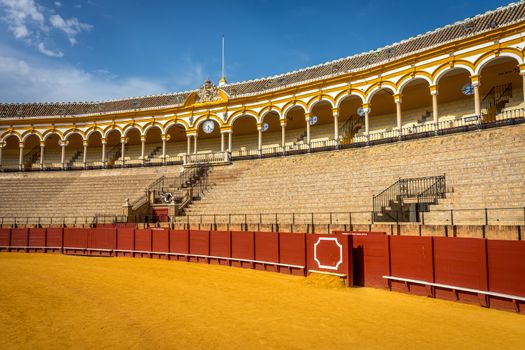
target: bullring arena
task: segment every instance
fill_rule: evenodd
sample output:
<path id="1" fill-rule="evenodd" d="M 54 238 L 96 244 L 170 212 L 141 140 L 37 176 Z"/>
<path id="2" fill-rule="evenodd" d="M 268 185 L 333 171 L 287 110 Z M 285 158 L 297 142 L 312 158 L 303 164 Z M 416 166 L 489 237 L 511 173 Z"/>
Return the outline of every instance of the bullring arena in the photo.
<path id="1" fill-rule="evenodd" d="M 181 348 L 433 348 L 520 349 L 525 326 L 525 200 L 525 4 L 521 1 L 376 50 L 276 76 L 235 83 L 205 81 L 200 88 L 188 92 L 97 102 L 0 104 L 0 334 L 4 348 L 63 348 L 68 347 Z"/>

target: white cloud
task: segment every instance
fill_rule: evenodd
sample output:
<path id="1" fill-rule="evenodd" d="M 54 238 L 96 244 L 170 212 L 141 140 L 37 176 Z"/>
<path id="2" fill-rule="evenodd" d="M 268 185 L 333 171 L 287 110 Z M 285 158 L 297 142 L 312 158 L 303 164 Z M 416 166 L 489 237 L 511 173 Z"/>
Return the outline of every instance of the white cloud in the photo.
<path id="1" fill-rule="evenodd" d="M 51 50 L 45 47 L 53 33 L 53 29 L 60 31 L 66 35 L 71 45 L 75 45 L 77 42 L 76 36 L 83 31 L 88 31 L 92 29 L 92 25 L 80 22 L 76 17 L 68 18 L 64 18 L 52 10 L 40 5 L 34 0 L 0 0 L 0 6 L 1 20 L 6 23 L 9 30 L 15 38 L 23 41 L 26 45 L 34 47 L 42 54 L 53 57 L 63 57 L 63 53 L 58 50 Z M 57 1 L 53 4 L 58 8 L 62 5 Z"/>
<path id="2" fill-rule="evenodd" d="M 53 15 L 49 18 L 50 22 L 53 27 L 62 31 L 66 34 L 71 44 L 72 45 L 76 44 L 75 36 L 83 31 L 87 31 L 91 30 L 94 26 L 88 24 L 82 23 L 75 17 L 68 19 L 63 19 L 60 15 L 56 14 L 57 15 Z"/>
<path id="3" fill-rule="evenodd" d="M 164 93 L 168 92 L 166 84 L 161 82 L 148 81 L 140 77 L 120 78 L 105 71 L 93 74 L 77 68 L 63 65 L 50 67 L 9 56 L 0 56 L 0 96 L 0 102 L 30 102 L 63 101 L 88 101 L 113 99 Z"/>
<path id="4" fill-rule="evenodd" d="M 63 57 L 63 53 L 60 51 L 54 51 L 47 49 L 43 43 L 41 42 L 37 44 L 37 47 L 38 51 L 47 56 L 52 57 Z"/>

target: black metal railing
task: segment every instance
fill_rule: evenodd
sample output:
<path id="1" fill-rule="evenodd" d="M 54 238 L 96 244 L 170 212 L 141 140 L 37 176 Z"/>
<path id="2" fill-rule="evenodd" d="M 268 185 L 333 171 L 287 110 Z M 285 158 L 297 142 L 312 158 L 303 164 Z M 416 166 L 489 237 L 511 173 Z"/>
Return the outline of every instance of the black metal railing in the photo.
<path id="1" fill-rule="evenodd" d="M 436 204 L 437 198 L 444 198 L 446 191 L 446 184 L 445 175 L 441 175 L 439 176 L 435 176 L 400 179 L 378 194 L 373 196 L 373 209 L 374 213 L 379 213 L 385 211 L 386 208 L 390 208 L 394 202 L 402 202 L 402 201 L 410 198 L 417 199 L 418 203 L 421 203 L 424 199 L 426 203 Z M 392 211 L 390 209 L 386 211 Z"/>

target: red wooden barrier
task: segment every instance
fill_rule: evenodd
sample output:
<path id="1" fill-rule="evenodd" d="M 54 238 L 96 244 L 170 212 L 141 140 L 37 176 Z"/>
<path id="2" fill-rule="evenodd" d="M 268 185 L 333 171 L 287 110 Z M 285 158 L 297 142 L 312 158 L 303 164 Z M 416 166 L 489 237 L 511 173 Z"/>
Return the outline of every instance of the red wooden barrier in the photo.
<path id="1" fill-rule="evenodd" d="M 152 233 L 151 229 L 135 229 L 135 250 L 134 255 L 141 257 L 151 257 L 152 245 Z"/>
<path id="2" fill-rule="evenodd" d="M 440 284 L 461 286 L 467 288 L 487 291 L 486 280 L 486 264 L 484 263 L 485 245 L 485 241 L 481 239 L 461 238 L 434 237 L 434 268 L 435 282 Z M 451 300 L 460 300 L 469 303 L 478 303 L 479 299 L 477 293 L 471 293 L 460 291 L 455 292 L 447 288 L 435 288 L 435 296 L 441 298 Z"/>
<path id="3" fill-rule="evenodd" d="M 268 262 L 279 263 L 279 234 L 274 232 L 254 232 L 254 238 L 255 242 L 254 243 L 255 250 L 254 255 L 254 260 L 259 262 L 255 264 L 255 268 L 259 270 L 273 271 L 275 272 L 279 271 L 278 265 L 269 264 L 261 263 L 262 262 Z"/>
<path id="4" fill-rule="evenodd" d="M 231 258 L 231 233 L 228 231 L 210 231 L 210 254 L 212 257 L 216 257 Z M 210 262 L 215 264 L 230 265 L 232 260 L 225 259 L 213 258 Z"/>
<path id="5" fill-rule="evenodd" d="M 170 249 L 170 243 L 169 241 L 170 237 L 168 229 L 154 228 L 152 231 L 152 250 L 155 252 L 169 253 Z M 153 257 L 156 258 L 167 259 L 169 255 L 161 254 L 153 254 Z"/>
<path id="6" fill-rule="evenodd" d="M 88 233 L 91 229 L 77 228 L 63 228 L 63 251 L 68 254 L 83 254 L 88 247 Z"/>
<path id="7" fill-rule="evenodd" d="M 287 267 L 289 273 L 296 275 L 306 275 L 306 235 L 299 233 L 279 233 L 280 263 L 288 265 L 296 266 L 298 267 Z"/>
<path id="8" fill-rule="evenodd" d="M 20 250 L 25 251 L 26 248 L 29 244 L 28 237 L 29 239 L 28 230 L 29 229 L 23 228 L 12 228 L 11 231 L 11 244 L 12 248 L 11 251 L 16 250 Z"/>
<path id="9" fill-rule="evenodd" d="M 63 240 L 64 232 L 62 228 L 50 228 L 46 229 L 46 251 L 61 251 L 63 246 Z"/>
<path id="10" fill-rule="evenodd" d="M 127 228 L 118 228 L 117 231 L 116 243 L 117 249 L 116 256 L 125 256 L 132 257 L 135 249 L 135 230 Z"/>
<path id="11" fill-rule="evenodd" d="M 88 251 L 90 255 L 97 255 L 110 256 L 115 248 L 116 249 L 116 228 L 98 228 L 88 230 L 87 240 L 88 246 Z"/>
<path id="12" fill-rule="evenodd" d="M 29 250 L 31 251 L 38 252 L 45 252 L 46 242 L 46 229 L 40 228 L 30 228 L 28 234 L 29 234 L 28 245 L 28 246 L 33 248 Z"/>
<path id="13" fill-rule="evenodd" d="M 316 272 L 337 275 L 343 277 L 347 280 L 347 284 L 353 285 L 353 281 L 352 277 L 353 273 L 352 242 L 352 236 L 339 234 L 335 235 L 316 234 L 314 235 L 307 235 L 307 267 L 309 272 Z"/>
<path id="14" fill-rule="evenodd" d="M 9 229 L 4 228 L 0 228 L 0 251 L 9 251 L 9 247 L 11 246 L 11 230 Z"/>
<path id="15" fill-rule="evenodd" d="M 231 234 L 232 258 L 239 259 L 239 260 L 231 262 L 233 266 L 244 267 L 249 267 L 253 268 L 254 266 L 253 262 L 243 261 L 244 260 L 248 260 L 253 261 L 255 257 L 255 247 L 254 232 L 232 231 Z"/>
<path id="16" fill-rule="evenodd" d="M 513 241 L 487 240 L 487 261 L 488 285 L 491 291 L 508 294 L 521 296 L 525 296 L 525 242 L 521 241 Z M 507 299 L 490 296 L 490 302 L 491 306 L 504 309 L 517 309 L 525 313 L 525 302 L 521 301 L 512 302 Z"/>
<path id="17" fill-rule="evenodd" d="M 384 234 L 368 233 L 359 233 L 356 235 L 352 235 L 353 243 L 353 267 L 354 281 L 355 285 L 380 288 L 385 288 L 388 282 L 382 277 L 388 270 L 388 266 L 389 262 L 387 256 L 387 238 Z"/>
<path id="18" fill-rule="evenodd" d="M 208 262 L 209 259 L 207 258 L 210 254 L 210 232 L 208 231 L 193 230 L 189 232 L 189 245 L 190 249 L 189 252 L 191 256 L 189 261 L 196 262 Z"/>
<path id="19" fill-rule="evenodd" d="M 178 260 L 184 260 L 189 261 L 189 256 L 188 258 L 189 250 L 189 232 L 185 230 L 170 230 L 170 253 L 177 253 L 182 255 L 172 257 Z"/>

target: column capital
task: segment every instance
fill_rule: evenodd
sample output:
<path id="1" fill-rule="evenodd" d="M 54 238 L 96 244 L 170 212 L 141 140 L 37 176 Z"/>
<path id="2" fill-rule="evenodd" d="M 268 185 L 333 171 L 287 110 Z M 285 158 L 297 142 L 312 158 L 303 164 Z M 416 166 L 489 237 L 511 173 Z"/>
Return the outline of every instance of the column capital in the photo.
<path id="1" fill-rule="evenodd" d="M 102 137 L 101 142 L 104 146 L 107 142 L 108 141 L 104 138 L 103 139 Z"/>
<path id="2" fill-rule="evenodd" d="M 287 124 L 287 119 L 280 119 L 279 122 L 280 120 L 280 124 L 283 128 L 284 125 L 284 128 Z"/>
<path id="3" fill-rule="evenodd" d="M 479 87 L 480 85 L 480 76 L 478 75 L 474 75 L 470 76 L 471 83 L 473 87 Z"/>
<path id="4" fill-rule="evenodd" d="M 89 143 L 87 142 L 89 141 L 85 140 L 83 142 L 83 146 L 86 147 L 87 147 Z"/>
<path id="5" fill-rule="evenodd" d="M 0 148 L 2 148 L 6 146 L 6 142 L 4 141 L 0 141 Z"/>
<path id="6" fill-rule="evenodd" d="M 429 88 L 430 90 L 430 94 L 433 95 L 438 95 L 438 85 L 430 85 Z"/>
<path id="7" fill-rule="evenodd" d="M 128 142 L 128 138 L 124 136 L 122 136 L 120 140 L 120 141 L 122 144 L 126 144 Z"/>
<path id="8" fill-rule="evenodd" d="M 403 96 L 400 94 L 394 94 L 393 97 L 394 97 L 394 101 L 396 104 L 400 104 L 402 100 L 401 97 Z"/>
<path id="9" fill-rule="evenodd" d="M 367 103 L 364 103 L 363 102 L 362 107 L 365 113 L 369 113 L 371 109 L 371 104 Z"/>
<path id="10" fill-rule="evenodd" d="M 141 135 L 140 137 L 140 141 L 143 142 L 147 141 L 146 140 L 146 136 L 145 135 Z"/>
<path id="11" fill-rule="evenodd" d="M 164 141 L 169 141 L 171 139 L 171 135 L 167 134 L 162 134 L 161 136 L 161 140 Z"/>
<path id="12" fill-rule="evenodd" d="M 520 75 L 525 76 L 525 63 L 523 64 L 519 64 L 518 67 L 520 71 Z"/>
<path id="13" fill-rule="evenodd" d="M 60 142 L 59 140 L 59 144 L 61 147 L 65 147 L 70 143 L 66 140 L 61 140 Z"/>
<path id="14" fill-rule="evenodd" d="M 45 141 L 40 141 L 40 147 L 45 147 Z"/>
<path id="15" fill-rule="evenodd" d="M 339 115 L 339 108 L 337 107 L 333 107 L 332 109 L 332 113 L 334 117 L 338 117 Z"/>
<path id="16" fill-rule="evenodd" d="M 231 133 L 232 131 L 232 127 L 228 125 L 225 125 L 220 127 L 220 133 L 222 134 Z"/>
<path id="17" fill-rule="evenodd" d="M 24 143 L 25 142 L 21 141 L 19 143 L 19 148 L 24 148 Z"/>
<path id="18" fill-rule="evenodd" d="M 262 131 L 263 123 L 257 123 L 257 129 L 258 131 Z"/>
<path id="19" fill-rule="evenodd" d="M 304 117 L 305 115 L 305 120 L 308 121 L 310 120 L 311 114 L 312 113 L 306 112 L 305 111 Z"/>

